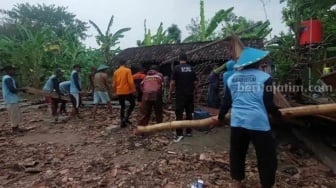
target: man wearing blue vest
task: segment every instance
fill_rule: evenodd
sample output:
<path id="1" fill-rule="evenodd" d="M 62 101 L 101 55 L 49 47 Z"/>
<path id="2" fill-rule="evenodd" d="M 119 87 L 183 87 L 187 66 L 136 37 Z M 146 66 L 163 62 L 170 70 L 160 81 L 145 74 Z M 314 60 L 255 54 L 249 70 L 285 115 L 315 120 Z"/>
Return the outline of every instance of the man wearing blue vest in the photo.
<path id="1" fill-rule="evenodd" d="M 64 81 L 59 83 L 59 88 L 62 95 L 67 96 L 70 94 L 70 81 Z M 61 100 L 60 114 L 67 115 L 66 105 L 66 101 L 65 100 Z"/>
<path id="2" fill-rule="evenodd" d="M 70 96 L 73 107 L 73 109 L 71 115 L 72 116 L 76 116 L 79 118 L 80 118 L 79 113 L 79 107 L 81 102 L 80 93 L 82 87 L 81 78 L 79 74 L 81 69 L 81 67 L 79 64 L 75 64 L 73 67 L 73 71 L 71 72 L 70 79 Z"/>
<path id="3" fill-rule="evenodd" d="M 224 98 L 218 117 L 219 120 L 224 120 L 226 114 L 231 107 L 231 113 L 230 164 L 230 170 L 231 176 L 234 181 L 234 187 L 240 188 L 244 186 L 242 182 L 245 177 L 245 160 L 250 141 L 252 142 L 256 151 L 261 188 L 269 188 L 273 186 L 275 182 L 275 175 L 277 167 L 276 148 L 268 117 L 268 112 L 277 117 L 281 117 L 281 113 L 273 102 L 273 97 L 272 80 L 270 75 L 258 69 L 260 64 L 269 53 L 268 51 L 245 47 L 233 68 L 238 70 L 231 76 L 228 79 L 225 87 Z"/>
<path id="4" fill-rule="evenodd" d="M 2 93 L 3 97 L 9 116 L 13 133 L 17 133 L 22 132 L 25 130 L 19 128 L 19 124 L 21 120 L 22 119 L 21 114 L 19 107 L 19 99 L 18 92 L 20 91 L 24 91 L 24 89 L 20 89 L 16 87 L 16 82 L 15 84 L 14 76 L 16 75 L 16 71 L 15 67 L 9 65 L 5 67 L 1 70 L 5 71 L 5 75 L 2 78 Z"/>
<path id="5" fill-rule="evenodd" d="M 55 73 L 51 76 L 48 79 L 43 88 L 43 92 L 44 91 L 48 93 L 51 93 L 55 91 L 60 97 L 61 95 L 61 93 L 59 87 L 60 80 L 62 76 L 62 72 L 61 69 L 56 69 Z M 52 116 L 54 117 L 57 122 L 58 118 L 58 114 L 57 110 L 58 108 L 58 104 L 61 103 L 61 99 L 52 98 L 51 96 L 47 96 L 46 98 L 47 102 L 51 107 Z"/>

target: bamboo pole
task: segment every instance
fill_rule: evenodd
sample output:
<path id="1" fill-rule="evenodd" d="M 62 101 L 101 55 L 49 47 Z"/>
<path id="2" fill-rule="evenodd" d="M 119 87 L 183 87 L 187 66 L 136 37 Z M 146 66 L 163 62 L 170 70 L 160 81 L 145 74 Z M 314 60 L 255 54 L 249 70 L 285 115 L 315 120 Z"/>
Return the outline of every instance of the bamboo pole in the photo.
<path id="1" fill-rule="evenodd" d="M 37 89 L 30 87 L 26 87 L 22 88 L 25 89 L 25 92 L 30 94 L 42 96 L 47 97 L 47 96 L 51 96 L 53 98 L 61 99 L 66 101 L 70 101 L 70 97 L 66 96 L 58 96 L 58 94 L 54 92 L 50 93 L 48 93 L 42 90 Z"/>
<path id="2" fill-rule="evenodd" d="M 138 126 L 134 133 L 136 134 L 154 132 L 162 131 L 167 130 L 171 130 L 181 128 L 195 128 L 208 126 L 215 125 L 219 123 L 217 116 L 217 115 L 205 119 L 197 120 L 190 120 L 174 121 L 161 123 L 148 126 Z M 336 104 L 323 104 L 321 105 L 309 105 L 297 107 L 292 107 L 280 109 L 283 118 L 290 118 L 304 116 L 320 114 L 325 114 L 329 113 L 336 112 Z M 230 113 L 226 114 L 225 119 L 230 119 Z"/>

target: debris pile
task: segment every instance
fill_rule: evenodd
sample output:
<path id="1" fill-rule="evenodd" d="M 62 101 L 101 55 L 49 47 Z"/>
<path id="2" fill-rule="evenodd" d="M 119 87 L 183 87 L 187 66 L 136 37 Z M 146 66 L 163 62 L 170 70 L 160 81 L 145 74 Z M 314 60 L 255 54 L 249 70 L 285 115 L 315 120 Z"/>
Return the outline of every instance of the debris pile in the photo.
<path id="1" fill-rule="evenodd" d="M 207 187 L 227 187 L 231 184 L 229 162 L 229 150 L 219 150 L 215 147 L 206 147 L 202 152 L 190 150 L 186 151 L 178 147 L 186 142 L 172 143 L 173 132 L 158 133 L 139 137 L 132 135 L 132 125 L 122 130 L 118 126 L 118 109 L 114 109 L 113 114 L 109 116 L 103 109 L 99 109 L 99 115 L 96 122 L 90 119 L 91 109 L 86 109 L 82 112 L 85 120 L 72 120 L 62 123 L 51 124 L 44 121 L 42 116 L 47 116 L 45 109 L 26 109 L 24 115 L 24 127 L 34 127 L 22 135 L 8 135 L 9 125 L 5 123 L 0 130 L 0 187 L 144 187 L 187 187 L 198 179 L 202 179 Z M 278 158 L 277 187 L 336 187 L 336 176 L 322 164 L 308 151 L 294 143 L 288 143 L 278 146 Z M 255 155 L 252 148 L 247 158 L 246 173 L 248 187 L 258 187 L 259 179 Z M 188 143 L 201 139 L 211 139 L 211 135 L 195 132 L 194 137 L 190 138 Z M 7 119 L 7 112 L 0 112 L 0 119 Z M 213 141 L 213 146 L 223 144 Z M 136 122 L 133 115 L 132 122 Z M 221 127 L 216 129 L 230 129 Z M 171 116 L 165 119 L 170 120 Z"/>

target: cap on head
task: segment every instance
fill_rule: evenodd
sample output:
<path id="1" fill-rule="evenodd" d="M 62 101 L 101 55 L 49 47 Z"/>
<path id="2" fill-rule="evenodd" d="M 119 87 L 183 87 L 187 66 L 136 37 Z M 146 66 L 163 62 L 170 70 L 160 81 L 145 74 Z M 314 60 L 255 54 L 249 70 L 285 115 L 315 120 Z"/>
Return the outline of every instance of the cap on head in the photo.
<path id="1" fill-rule="evenodd" d="M 236 63 L 235 62 L 234 68 L 239 69 L 240 69 L 247 66 L 251 65 L 258 62 L 266 57 L 269 53 L 269 51 L 266 51 L 254 48 L 249 47 L 245 47 Z"/>
<path id="2" fill-rule="evenodd" d="M 98 68 L 97 67 L 97 71 L 101 71 L 104 70 L 109 69 L 109 66 L 108 66 L 104 64 L 100 64 Z"/>

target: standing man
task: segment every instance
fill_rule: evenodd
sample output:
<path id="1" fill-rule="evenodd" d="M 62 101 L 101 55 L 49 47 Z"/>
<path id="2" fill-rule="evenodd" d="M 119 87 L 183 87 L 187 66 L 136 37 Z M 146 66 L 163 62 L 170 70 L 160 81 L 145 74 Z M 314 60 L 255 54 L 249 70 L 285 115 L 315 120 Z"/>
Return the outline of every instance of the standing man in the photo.
<path id="1" fill-rule="evenodd" d="M 136 89 L 137 95 L 137 102 L 139 102 L 140 103 L 142 99 L 142 93 L 143 95 L 141 88 L 141 83 L 146 75 L 146 73 L 145 75 L 142 67 L 138 67 L 136 73 L 132 75 Z"/>
<path id="2" fill-rule="evenodd" d="M 145 77 L 141 83 L 141 87 L 143 94 L 141 105 L 141 116 L 138 125 L 140 126 L 144 126 L 148 125 L 152 111 L 152 108 L 154 108 L 156 120 L 157 123 L 162 123 L 163 117 L 163 108 L 162 93 L 163 79 L 163 75 L 159 72 L 159 67 L 156 65 L 151 65 L 150 69 Z"/>
<path id="3" fill-rule="evenodd" d="M 1 70 L 5 71 L 5 75 L 2 78 L 2 93 L 4 101 L 5 102 L 12 128 L 12 132 L 15 133 L 23 132 L 24 130 L 19 128 L 19 124 L 21 120 L 21 113 L 19 107 L 19 101 L 18 92 L 21 91 L 25 91 L 22 89 L 18 89 L 15 82 L 14 77 L 16 74 L 16 70 L 12 65 L 11 67 L 10 65 L 5 67 Z"/>
<path id="4" fill-rule="evenodd" d="M 220 104 L 219 88 L 220 86 L 220 77 L 219 73 L 225 69 L 226 67 L 225 63 L 219 67 L 216 64 L 212 66 L 213 69 L 210 74 L 208 78 L 209 83 L 208 92 L 208 107 L 215 108 L 219 108 Z"/>
<path id="5" fill-rule="evenodd" d="M 113 85 L 113 90 L 116 94 L 118 97 L 119 103 L 121 107 L 120 112 L 120 127 L 123 128 L 127 126 L 127 124 L 131 124 L 132 123 L 128 120 L 135 106 L 135 104 L 134 95 L 136 91 L 132 75 L 131 70 L 125 66 L 126 62 L 126 61 L 122 60 L 120 63 L 120 67 L 114 72 L 113 76 L 112 87 Z M 125 100 L 126 100 L 130 103 L 125 116 Z"/>
<path id="6" fill-rule="evenodd" d="M 197 87 L 198 81 L 196 74 L 192 66 L 187 63 L 187 56 L 183 51 L 179 55 L 179 60 L 180 64 L 175 67 L 173 71 L 171 80 L 170 85 L 168 98 L 171 102 L 172 93 L 175 88 L 176 104 L 175 108 L 176 120 L 183 120 L 183 112 L 185 111 L 187 120 L 193 120 L 192 114 L 194 111 L 194 96 L 198 96 L 193 93 Z M 178 142 L 182 140 L 184 136 L 183 129 L 176 129 L 176 138 L 173 142 Z M 186 136 L 192 136 L 192 129 L 187 127 L 186 132 Z"/>
<path id="7" fill-rule="evenodd" d="M 51 94 L 51 93 L 55 91 L 58 95 L 60 98 L 61 94 L 59 87 L 60 80 L 62 76 L 62 72 L 61 69 L 56 69 L 55 73 L 51 76 L 48 79 L 45 84 L 43 88 L 43 92 L 44 91 Z M 57 109 L 58 111 L 58 105 L 61 101 L 61 99 L 53 98 L 51 95 L 46 97 L 46 100 L 49 105 L 51 105 L 51 108 L 52 116 L 55 120 L 56 122 L 58 119 L 58 114 Z"/>
<path id="8" fill-rule="evenodd" d="M 81 67 L 79 64 L 75 64 L 73 67 L 73 71 L 71 72 L 70 79 L 70 96 L 73 107 L 72 111 L 71 116 L 76 116 L 79 118 L 80 118 L 79 113 L 79 107 L 81 102 L 80 93 L 82 86 L 81 82 L 81 78 L 79 74 L 81 69 Z"/>
<path id="9" fill-rule="evenodd" d="M 91 67 L 91 71 L 88 77 L 89 81 L 89 92 L 90 90 L 93 98 L 94 90 L 94 77 L 97 71 L 97 68 L 95 67 Z"/>
<path id="10" fill-rule="evenodd" d="M 230 170 L 231 176 L 234 181 L 234 187 L 239 188 L 244 187 L 242 182 L 245 177 L 245 160 L 250 140 L 252 142 L 256 151 L 260 181 L 263 188 L 270 188 L 274 185 L 277 166 L 276 150 L 275 141 L 272 134 L 268 116 L 269 113 L 276 117 L 281 117 L 281 113 L 273 102 L 272 80 L 270 75 L 263 71 L 259 70 L 259 65 L 270 52 L 257 49 L 245 47 L 242 53 L 234 67 L 241 70 L 235 72 L 232 76 L 228 78 L 225 90 L 224 99 L 218 117 L 219 120 L 224 120 L 226 112 L 232 107 L 231 111 L 230 152 Z"/>
<path id="11" fill-rule="evenodd" d="M 108 82 L 108 76 L 106 72 L 105 71 L 110 68 L 107 65 L 101 64 L 98 68 L 93 80 L 94 86 L 94 96 L 93 94 L 94 101 L 93 99 L 94 106 L 93 113 L 93 117 L 94 121 L 96 119 L 96 115 L 97 109 L 99 104 L 107 104 L 108 106 L 109 113 L 113 112 L 112 111 L 112 107 L 110 102 Z"/>

